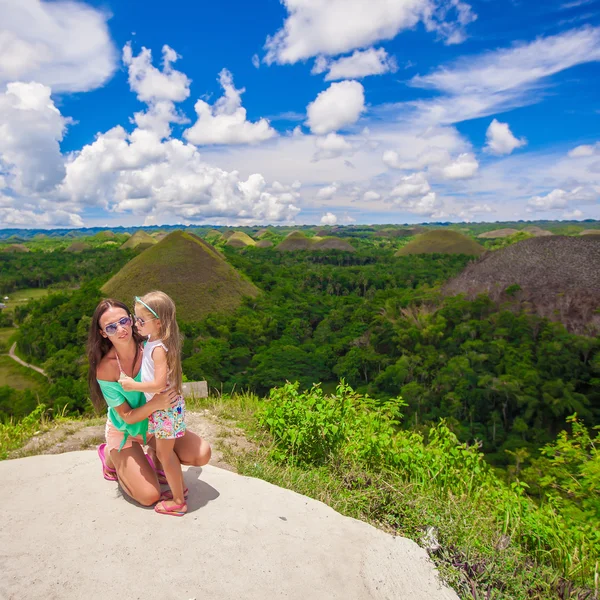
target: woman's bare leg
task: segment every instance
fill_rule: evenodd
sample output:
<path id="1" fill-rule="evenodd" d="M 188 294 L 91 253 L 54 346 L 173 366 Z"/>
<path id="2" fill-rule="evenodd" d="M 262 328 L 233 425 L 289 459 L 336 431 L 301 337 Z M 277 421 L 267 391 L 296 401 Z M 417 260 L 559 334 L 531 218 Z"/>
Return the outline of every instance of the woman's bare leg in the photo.
<path id="1" fill-rule="evenodd" d="M 187 430 L 185 435 L 175 440 L 174 450 L 178 457 L 182 465 L 193 466 L 202 466 L 207 465 L 211 457 L 211 448 L 209 443 L 191 431 Z"/>
<path id="2" fill-rule="evenodd" d="M 177 455 L 174 451 L 175 439 L 156 439 L 156 453 L 165 473 L 167 481 L 173 495 L 172 500 L 166 500 L 162 503 L 164 507 L 169 508 L 177 506 L 179 512 L 184 512 L 188 509 L 185 505 L 183 476 L 181 469 L 181 464 Z"/>
<path id="3" fill-rule="evenodd" d="M 131 447 L 120 450 L 122 451 L 112 450 L 109 457 L 111 462 L 116 470 L 119 481 L 124 490 L 132 499 L 145 506 L 149 506 L 158 502 L 160 495 L 160 487 L 155 473 L 148 463 L 142 448 L 139 444 L 133 443 Z"/>

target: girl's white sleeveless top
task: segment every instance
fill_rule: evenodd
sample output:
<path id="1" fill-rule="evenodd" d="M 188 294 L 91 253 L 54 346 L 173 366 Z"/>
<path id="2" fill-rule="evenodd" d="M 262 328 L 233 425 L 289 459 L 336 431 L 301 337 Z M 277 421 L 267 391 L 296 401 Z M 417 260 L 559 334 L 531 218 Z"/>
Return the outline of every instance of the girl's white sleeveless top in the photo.
<path id="1" fill-rule="evenodd" d="M 152 357 L 152 353 L 155 348 L 159 346 L 163 347 L 165 351 L 169 351 L 160 339 L 151 341 L 149 338 L 143 348 L 141 372 L 141 381 L 146 382 L 153 381 L 155 376 L 155 366 Z M 149 401 L 154 395 L 154 393 L 145 392 L 146 400 Z"/>

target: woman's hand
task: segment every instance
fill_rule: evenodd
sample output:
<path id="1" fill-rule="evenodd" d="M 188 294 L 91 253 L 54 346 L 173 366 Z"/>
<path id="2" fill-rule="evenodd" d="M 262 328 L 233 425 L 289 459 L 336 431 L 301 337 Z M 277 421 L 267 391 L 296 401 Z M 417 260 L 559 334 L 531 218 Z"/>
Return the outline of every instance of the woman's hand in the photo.
<path id="1" fill-rule="evenodd" d="M 177 403 L 177 399 L 179 395 L 177 391 L 172 389 L 170 389 L 163 392 L 154 395 L 151 401 L 154 406 L 155 404 L 155 410 L 166 410 L 170 408 Z"/>
<path id="2" fill-rule="evenodd" d="M 125 391 L 133 391 L 135 384 L 136 383 L 134 379 L 126 375 L 125 373 L 121 372 L 120 377 L 118 381 L 121 385 Z"/>

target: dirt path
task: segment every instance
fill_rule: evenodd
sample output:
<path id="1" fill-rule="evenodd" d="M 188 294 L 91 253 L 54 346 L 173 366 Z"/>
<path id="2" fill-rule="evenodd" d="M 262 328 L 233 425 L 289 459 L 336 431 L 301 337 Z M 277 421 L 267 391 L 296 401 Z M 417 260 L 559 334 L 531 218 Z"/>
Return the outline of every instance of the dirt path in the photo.
<path id="1" fill-rule="evenodd" d="M 35 436 L 21 448 L 10 454 L 11 459 L 34 455 L 49 454 L 58 454 L 81 450 L 91 449 L 104 441 L 104 423 L 96 418 L 91 424 L 85 421 L 73 421 L 60 424 L 48 431 Z M 210 463 L 215 466 L 235 472 L 235 468 L 224 460 L 224 452 L 242 452 L 249 451 L 254 448 L 253 444 L 246 439 L 242 431 L 232 423 L 218 419 L 207 410 L 197 412 L 187 411 L 186 416 L 186 422 L 189 429 L 209 441 L 213 449 L 212 457 Z"/>
<path id="2" fill-rule="evenodd" d="M 16 342 L 14 342 L 9 351 L 9 356 L 14 360 L 20 364 L 24 366 L 34 370 L 48 378 L 48 376 L 44 370 L 34 365 L 28 363 L 19 358 L 15 353 L 16 346 Z"/>

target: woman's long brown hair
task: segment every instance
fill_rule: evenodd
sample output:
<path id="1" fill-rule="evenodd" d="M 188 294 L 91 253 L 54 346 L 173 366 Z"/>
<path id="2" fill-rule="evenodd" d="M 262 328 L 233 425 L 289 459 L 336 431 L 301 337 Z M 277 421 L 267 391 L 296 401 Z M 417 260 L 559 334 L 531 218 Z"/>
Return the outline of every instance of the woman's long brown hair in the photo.
<path id="1" fill-rule="evenodd" d="M 106 404 L 97 380 L 97 369 L 102 359 L 110 350 L 113 346 L 112 342 L 100 334 L 101 329 L 99 321 L 104 313 L 111 308 L 121 308 L 126 311 L 127 315 L 133 320 L 130 310 L 125 304 L 117 300 L 109 298 L 101 301 L 96 308 L 91 321 L 87 344 L 87 353 L 89 365 L 88 376 L 88 381 L 92 403 L 96 411 L 100 412 L 105 408 Z M 140 345 L 144 339 L 138 332 L 133 323 L 132 326 L 132 332 L 133 338 L 136 344 L 136 357 L 133 364 L 135 364 Z"/>

